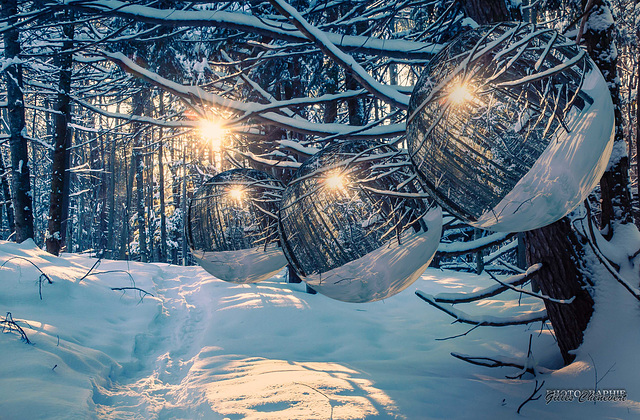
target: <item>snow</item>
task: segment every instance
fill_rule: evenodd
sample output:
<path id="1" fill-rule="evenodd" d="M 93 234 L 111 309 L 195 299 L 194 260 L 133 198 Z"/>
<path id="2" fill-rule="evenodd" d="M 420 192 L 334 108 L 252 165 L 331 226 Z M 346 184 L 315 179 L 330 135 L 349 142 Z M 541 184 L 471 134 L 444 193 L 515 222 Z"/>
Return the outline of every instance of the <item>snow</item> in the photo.
<path id="1" fill-rule="evenodd" d="M 413 294 L 417 288 L 430 295 L 481 290 L 496 284 L 485 276 L 428 269 L 410 288 L 387 300 L 363 304 L 347 304 L 304 292 L 304 284 L 285 284 L 282 272 L 262 284 L 232 284 L 215 279 L 200 268 L 104 260 L 87 276 L 83 278 L 97 260 L 72 253 L 53 258 L 29 241 L 19 245 L 0 241 L 0 284 L 0 321 L 9 311 L 34 344 L 25 344 L 15 333 L 0 334 L 0 412 L 3 419 L 327 419 L 393 418 L 402 419 L 634 418 L 640 414 L 640 389 L 637 350 L 640 340 L 638 303 L 603 272 L 593 320 L 586 332 L 586 343 L 578 350 L 576 362 L 560 370 L 561 358 L 549 331 L 539 326 L 478 327 L 462 338 L 438 340 L 467 332 L 470 326 L 451 324 L 452 318 L 424 303 Z M 544 309 L 539 300 L 510 291 L 481 303 L 460 305 L 469 316 L 521 317 Z M 593 389 L 597 369 L 599 389 L 625 389 L 627 402 L 544 403 L 546 389 Z M 517 368 L 492 369 L 461 362 L 449 353 L 498 358 L 538 369 L 538 381 L 545 380 L 541 399 L 527 403 L 518 416 L 517 407 L 531 394 L 536 380 L 528 373 L 521 379 L 506 379 L 519 373 Z M 623 274 L 629 276 L 631 264 L 620 250 L 640 241 L 636 230 L 619 228 L 610 257 L 623 266 Z M 18 256 L 30 260 L 54 280 L 42 285 L 42 301 L 38 293 L 40 271 Z M 143 296 L 135 290 L 114 291 L 110 288 L 134 286 L 154 294 Z M 526 358 L 531 335 L 533 357 Z"/>

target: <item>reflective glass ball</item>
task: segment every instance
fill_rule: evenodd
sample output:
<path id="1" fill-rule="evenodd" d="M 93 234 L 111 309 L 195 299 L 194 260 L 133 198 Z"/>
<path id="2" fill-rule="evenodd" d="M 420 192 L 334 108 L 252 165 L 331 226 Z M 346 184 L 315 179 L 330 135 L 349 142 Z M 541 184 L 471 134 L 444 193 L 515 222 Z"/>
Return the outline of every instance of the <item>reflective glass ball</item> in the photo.
<path id="1" fill-rule="evenodd" d="M 473 226 L 496 231 L 525 231 L 541 227 L 559 220 L 580 204 L 597 184 L 605 170 L 613 147 L 614 111 L 608 87 L 598 68 L 583 50 L 557 32 L 522 23 L 501 23 L 476 28 L 459 36 L 432 59 L 421 75 L 411 97 L 408 114 L 407 141 L 410 155 L 425 185 L 440 205 Z"/>
<path id="2" fill-rule="evenodd" d="M 329 146 L 314 155 L 300 167 L 284 191 L 279 212 L 279 232 L 284 252 L 290 264 L 305 282 L 318 292 L 334 299 L 349 302 L 368 302 L 387 298 L 405 289 L 421 275 L 435 254 L 440 239 L 442 227 L 442 215 L 439 207 L 434 207 L 419 182 L 406 153 L 386 144 L 370 141 L 352 141 Z"/>
<path id="3" fill-rule="evenodd" d="M 286 265 L 286 260 L 278 243 L 277 222 L 278 206 L 284 186 L 281 182 L 260 171 L 242 168 L 223 172 L 206 181 L 196 192 L 189 205 L 187 224 L 187 237 L 193 257 L 207 272 L 223 280 L 236 283 L 253 283 L 270 278 Z"/>

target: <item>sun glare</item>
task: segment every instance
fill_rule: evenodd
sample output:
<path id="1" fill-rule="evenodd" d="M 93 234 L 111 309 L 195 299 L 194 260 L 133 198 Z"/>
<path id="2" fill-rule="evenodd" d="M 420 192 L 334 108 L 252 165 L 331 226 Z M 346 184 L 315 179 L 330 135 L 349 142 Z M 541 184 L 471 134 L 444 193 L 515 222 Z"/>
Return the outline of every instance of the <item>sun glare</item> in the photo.
<path id="1" fill-rule="evenodd" d="M 202 120 L 200 123 L 200 129 L 202 137 L 210 143 L 214 151 L 217 152 L 221 151 L 223 143 L 223 140 L 226 134 L 226 130 L 224 129 L 219 121 L 207 120 Z"/>
<path id="2" fill-rule="evenodd" d="M 344 176 L 338 173 L 333 173 L 335 174 L 330 175 L 326 178 L 325 178 L 324 182 L 326 186 L 332 189 L 343 189 L 345 185 L 344 186 L 345 181 Z"/>
<path id="3" fill-rule="evenodd" d="M 229 197 L 234 200 L 240 201 L 243 199 L 245 194 L 243 190 L 239 187 L 235 187 L 231 189 L 228 192 Z"/>
<path id="4" fill-rule="evenodd" d="M 466 101 L 472 100 L 473 97 L 466 84 L 459 84 L 453 88 L 449 95 L 449 99 L 456 104 L 461 104 Z"/>

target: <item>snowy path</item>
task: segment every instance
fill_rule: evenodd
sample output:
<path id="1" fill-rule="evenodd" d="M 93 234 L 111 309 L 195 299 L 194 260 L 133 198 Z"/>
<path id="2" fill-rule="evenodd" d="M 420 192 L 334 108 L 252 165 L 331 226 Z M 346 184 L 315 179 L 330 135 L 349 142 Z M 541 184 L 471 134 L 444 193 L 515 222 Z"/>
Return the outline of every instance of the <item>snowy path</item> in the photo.
<path id="1" fill-rule="evenodd" d="M 361 419 L 576 418 L 600 418 L 610 414 L 617 418 L 632 418 L 639 413 L 637 364 L 615 358 L 622 354 L 610 345 L 605 352 L 596 336 L 587 347 L 602 375 L 614 360 L 622 368 L 611 371 L 600 386 L 626 388 L 631 398 L 626 404 L 546 404 L 541 400 L 527 404 L 520 416 L 514 411 L 532 392 L 536 379 L 527 374 L 521 380 L 505 378 L 518 373 L 514 368 L 493 369 L 470 365 L 451 357 L 451 352 L 483 356 L 500 356 L 525 361 L 529 336 L 533 336 L 534 361 L 548 368 L 560 368 L 560 358 L 549 331 L 524 326 L 474 330 L 466 336 L 451 340 L 436 340 L 466 332 L 470 327 L 451 323 L 451 319 L 418 299 L 413 293 L 417 288 L 427 293 L 470 291 L 493 284 L 489 278 L 430 269 L 411 288 L 385 301 L 363 304 L 347 304 L 305 293 L 303 285 L 285 284 L 280 276 L 256 285 L 236 285 L 219 281 L 197 267 L 103 261 L 94 274 L 80 280 L 96 260 L 71 254 L 57 259 L 28 244 L 0 243 L 0 262 L 17 255 L 34 262 L 52 277 L 54 284 L 43 286 L 43 300 L 38 299 L 38 272 L 28 264 L 13 261 L 0 270 L 0 315 L 10 311 L 35 344 L 23 344 L 15 333 L 0 335 L 0 420 L 43 419 Z M 512 294 L 463 307 L 466 312 L 507 316 L 540 309 L 539 302 Z M 592 385 L 594 371 L 582 360 L 551 375 L 541 375 L 548 388 Z M 155 294 L 142 299 L 131 291 L 115 292 L 110 288 L 131 286 L 130 274 L 136 286 Z M 624 331 L 608 330 L 617 341 Z M 615 315 L 625 313 L 621 305 Z"/>

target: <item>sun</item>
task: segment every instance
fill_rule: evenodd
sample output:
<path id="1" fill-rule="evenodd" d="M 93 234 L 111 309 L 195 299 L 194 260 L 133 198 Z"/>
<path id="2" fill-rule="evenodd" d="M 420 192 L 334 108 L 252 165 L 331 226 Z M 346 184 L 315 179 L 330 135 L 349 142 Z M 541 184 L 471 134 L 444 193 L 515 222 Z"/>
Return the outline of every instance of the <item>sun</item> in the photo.
<path id="1" fill-rule="evenodd" d="M 245 193 L 243 189 L 239 187 L 235 187 L 228 190 L 228 194 L 230 198 L 237 201 L 241 201 L 244 197 Z"/>
<path id="2" fill-rule="evenodd" d="M 334 173 L 325 178 L 324 181 L 325 186 L 332 189 L 344 189 L 345 185 L 345 180 L 343 175 L 339 173 Z"/>
<path id="3" fill-rule="evenodd" d="M 473 99 L 473 95 L 471 93 L 467 84 L 462 83 L 455 86 L 451 91 L 448 96 L 451 101 L 456 104 L 461 104 L 465 102 Z"/>
<path id="4" fill-rule="evenodd" d="M 223 126 L 221 122 L 213 120 L 201 120 L 199 126 L 200 124 L 200 131 L 203 138 L 209 142 L 215 152 L 220 152 L 222 148 L 223 144 L 223 140 L 226 134 L 227 134 L 227 130 L 223 128 Z"/>

